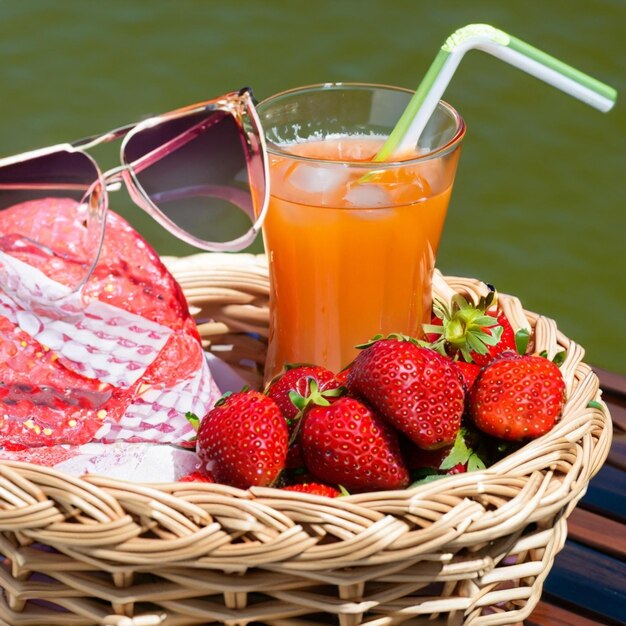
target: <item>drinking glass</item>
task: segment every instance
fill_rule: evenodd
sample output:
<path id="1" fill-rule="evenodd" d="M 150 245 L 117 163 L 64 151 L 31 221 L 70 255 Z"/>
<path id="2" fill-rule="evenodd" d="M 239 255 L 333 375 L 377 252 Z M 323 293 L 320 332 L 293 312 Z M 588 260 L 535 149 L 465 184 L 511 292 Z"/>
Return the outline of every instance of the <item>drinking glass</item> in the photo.
<path id="1" fill-rule="evenodd" d="M 372 158 L 385 141 L 412 96 L 412 91 L 390 86 L 345 83 L 316 85 L 290 90 L 268 98 L 257 107 L 266 138 L 270 165 L 270 204 L 262 231 L 270 270 L 270 332 L 265 379 L 271 378 L 287 363 L 313 363 L 337 371 L 348 365 L 357 353 L 356 347 L 378 334 L 400 333 L 420 337 L 422 324 L 430 318 L 432 275 L 465 131 L 463 119 L 451 106 L 441 100 L 414 150 L 393 162 L 372 162 Z"/>

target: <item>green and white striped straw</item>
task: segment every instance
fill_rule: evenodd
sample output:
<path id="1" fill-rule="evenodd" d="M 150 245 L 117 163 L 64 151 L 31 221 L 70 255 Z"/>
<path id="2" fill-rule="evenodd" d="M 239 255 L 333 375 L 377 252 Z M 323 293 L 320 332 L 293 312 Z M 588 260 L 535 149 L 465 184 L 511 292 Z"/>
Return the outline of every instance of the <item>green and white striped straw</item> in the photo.
<path id="1" fill-rule="evenodd" d="M 546 53 L 503 31 L 486 24 L 471 24 L 459 29 L 445 41 L 396 126 L 373 161 L 388 161 L 405 152 L 414 150 L 419 138 L 465 53 L 472 49 L 482 50 L 493 55 L 604 112 L 609 111 L 614 105 L 617 95 L 615 89 L 568 65 Z"/>

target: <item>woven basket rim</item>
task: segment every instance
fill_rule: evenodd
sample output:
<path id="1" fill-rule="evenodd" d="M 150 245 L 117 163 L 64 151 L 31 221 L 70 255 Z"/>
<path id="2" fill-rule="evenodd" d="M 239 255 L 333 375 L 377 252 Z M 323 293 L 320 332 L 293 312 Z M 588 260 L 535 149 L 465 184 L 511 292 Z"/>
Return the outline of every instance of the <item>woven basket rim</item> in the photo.
<path id="1" fill-rule="evenodd" d="M 598 405 L 589 409 L 589 415 L 603 424 L 602 428 L 607 430 L 610 438 L 612 427 L 608 409 L 601 399 L 598 378 L 589 365 L 583 362 L 584 350 L 560 332 L 554 321 L 539 314 L 523 309 L 517 297 L 500 293 L 499 298 L 507 313 L 519 323 L 520 309 L 537 330 L 537 324 L 545 325 L 546 343 L 553 342 L 552 346 L 546 345 L 549 357 L 556 353 L 555 345 L 558 341 L 569 352 L 562 368 L 567 385 L 567 402 L 560 421 L 551 431 L 539 438 L 530 441 L 517 450 L 484 470 L 458 475 L 444 476 L 435 481 L 399 491 L 417 496 L 439 490 L 450 485 L 461 484 L 470 476 L 475 480 L 482 480 L 510 473 L 512 467 L 522 464 L 535 456 L 533 452 L 540 448 L 550 448 L 550 443 L 562 436 L 562 427 L 569 422 L 568 411 L 572 404 L 571 387 L 575 378 L 583 380 L 587 389 L 592 390 L 592 398 Z M 178 263 L 182 266 L 173 272 L 178 281 L 185 276 L 193 281 L 195 274 L 205 272 L 207 260 L 212 270 L 223 273 L 227 279 L 231 279 L 233 269 L 247 275 L 251 273 L 263 276 L 267 271 L 267 262 L 264 255 L 217 253 L 199 253 L 183 257 L 162 257 L 168 266 Z M 438 288 L 445 293 L 446 286 L 464 285 L 466 295 L 483 296 L 488 287 L 477 279 L 454 276 L 444 276 L 436 269 L 434 280 L 434 289 Z M 45 468 L 47 473 L 61 477 L 69 483 L 80 482 L 84 479 L 51 468 Z M 0 460 L 0 464 L 15 468 L 44 467 L 18 461 Z M 108 481 L 121 487 L 130 484 L 143 485 L 134 481 L 116 478 L 104 477 Z M 171 482 L 143 483 L 146 487 L 170 489 Z M 342 495 L 346 502 L 363 500 L 363 494 Z M 266 493 L 273 488 L 252 488 L 241 492 Z M 222 487 L 207 483 L 201 488 L 209 490 Z M 199 269 L 194 271 L 194 264 L 199 264 Z M 575 400 L 578 404 L 581 400 L 576 396 Z M 511 309 L 516 309 L 511 316 Z"/>

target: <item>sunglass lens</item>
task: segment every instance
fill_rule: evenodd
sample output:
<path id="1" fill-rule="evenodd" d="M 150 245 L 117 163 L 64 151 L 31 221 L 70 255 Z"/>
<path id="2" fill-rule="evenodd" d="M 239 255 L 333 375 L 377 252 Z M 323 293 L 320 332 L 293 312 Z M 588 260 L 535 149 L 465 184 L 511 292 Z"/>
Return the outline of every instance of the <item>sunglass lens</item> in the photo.
<path id="1" fill-rule="evenodd" d="M 195 113 L 166 120 L 152 127 L 145 128 L 130 136 L 126 143 L 123 159 L 132 166 L 135 183 L 170 222 L 197 240 L 222 243 L 237 239 L 249 230 L 255 219 L 255 210 L 249 177 L 248 156 L 245 134 L 231 114 L 221 111 L 203 110 Z"/>
<path id="2" fill-rule="evenodd" d="M 56 281 L 76 290 L 88 277 L 99 254 L 105 203 L 99 171 L 92 159 L 84 153 L 62 149 L 57 151 L 0 166 L 0 251 L 38 269 Z"/>

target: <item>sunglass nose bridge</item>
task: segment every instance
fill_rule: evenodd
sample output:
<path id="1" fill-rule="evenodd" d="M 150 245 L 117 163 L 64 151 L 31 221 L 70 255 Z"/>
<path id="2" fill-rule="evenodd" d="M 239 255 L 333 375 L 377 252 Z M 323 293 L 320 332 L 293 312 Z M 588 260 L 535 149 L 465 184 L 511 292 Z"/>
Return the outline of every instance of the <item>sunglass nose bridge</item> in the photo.
<path id="1" fill-rule="evenodd" d="M 118 191 L 124 185 L 124 172 L 129 169 L 127 165 L 120 165 L 108 170 L 101 175 L 107 192 Z"/>

